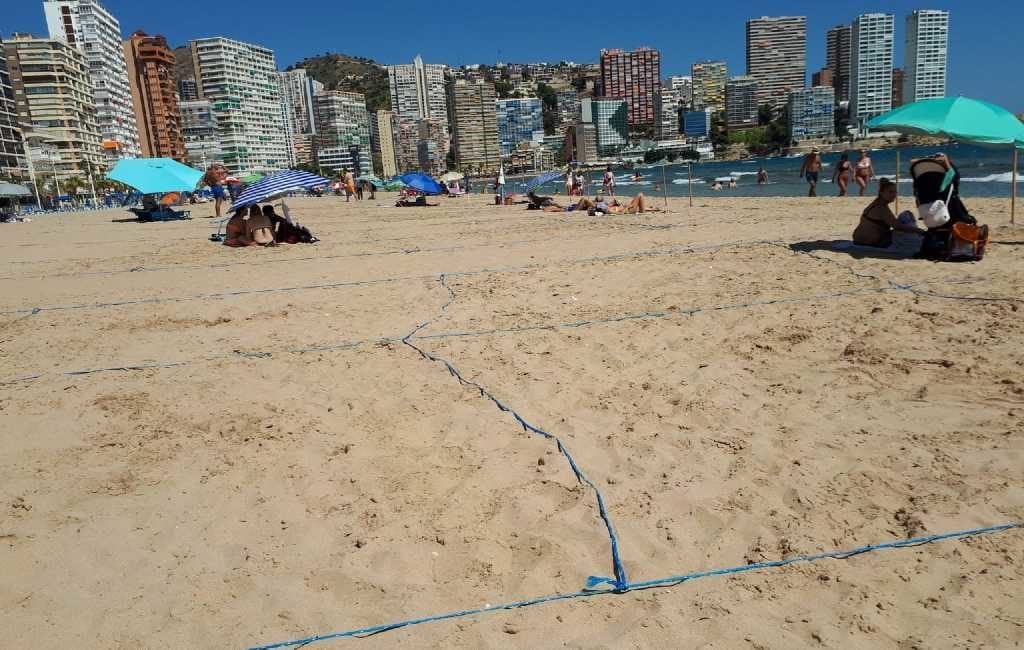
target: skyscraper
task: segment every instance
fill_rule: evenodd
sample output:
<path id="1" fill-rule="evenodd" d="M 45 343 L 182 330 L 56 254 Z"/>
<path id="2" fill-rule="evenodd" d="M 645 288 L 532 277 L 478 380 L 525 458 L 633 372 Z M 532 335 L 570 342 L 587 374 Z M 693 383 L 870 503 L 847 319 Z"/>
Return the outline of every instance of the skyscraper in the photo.
<path id="1" fill-rule="evenodd" d="M 199 98 L 210 100 L 220 139 L 223 162 L 237 175 L 272 172 L 288 166 L 292 154 L 289 150 L 276 61 L 272 50 L 256 45 L 221 37 L 192 40 L 190 45 Z"/>
<path id="2" fill-rule="evenodd" d="M 904 94 L 905 72 L 903 69 L 898 68 L 894 68 L 892 76 L 892 108 L 894 109 L 904 105 Z"/>
<path id="3" fill-rule="evenodd" d="M 838 103 L 850 101 L 851 64 L 852 58 L 852 27 L 848 25 L 839 25 L 829 29 L 826 38 L 826 68 L 832 71 L 832 85 L 835 90 L 835 98 Z"/>
<path id="4" fill-rule="evenodd" d="M 399 170 L 397 156 L 396 119 L 393 112 L 381 110 L 374 113 L 371 117 L 371 151 L 379 156 L 381 167 L 379 171 L 383 178 L 390 178 L 396 176 Z"/>
<path id="5" fill-rule="evenodd" d="M 817 138 L 826 138 L 834 135 L 835 129 L 834 121 L 835 93 L 833 88 L 824 86 L 796 90 L 790 94 L 788 107 L 789 119 L 789 130 L 790 138 L 798 140 Z"/>
<path id="6" fill-rule="evenodd" d="M 730 78 L 726 85 L 726 115 L 727 125 L 730 130 L 739 130 L 752 128 L 758 126 L 760 99 L 760 81 L 752 76 L 739 76 Z"/>
<path id="7" fill-rule="evenodd" d="M 628 118 L 628 106 L 626 101 L 621 99 L 603 98 L 592 99 L 588 98 L 582 101 L 582 120 L 586 123 L 593 124 L 596 137 L 596 151 L 599 156 L 611 156 L 616 154 L 628 144 L 629 129 Z"/>
<path id="8" fill-rule="evenodd" d="M 892 99 L 892 78 L 894 47 L 894 17 L 890 14 L 871 13 L 858 16 L 854 22 L 852 33 L 851 84 L 851 97 L 850 114 L 852 118 L 860 122 L 864 122 L 891 109 Z"/>
<path id="9" fill-rule="evenodd" d="M 715 112 L 725 110 L 725 86 L 727 75 L 727 64 L 722 61 L 705 61 L 694 63 L 692 67 L 692 105 L 694 111 L 701 111 L 710 108 Z"/>
<path id="10" fill-rule="evenodd" d="M 123 48 L 123 41 L 119 22 L 96 0 L 44 0 L 44 10 L 50 38 L 62 41 L 78 49 L 86 57 L 97 114 L 97 121 L 108 157 L 113 161 L 121 157 L 137 157 L 142 154 Z"/>
<path id="11" fill-rule="evenodd" d="M 688 110 L 692 106 L 693 94 L 693 80 L 691 76 L 670 76 L 665 85 L 674 92 L 678 101 L 684 109 Z"/>
<path id="12" fill-rule="evenodd" d="M 580 97 L 576 90 L 570 90 L 568 91 L 561 91 L 556 93 L 557 109 L 559 118 L 558 123 L 563 129 L 574 125 L 578 123 L 580 119 Z"/>
<path id="13" fill-rule="evenodd" d="M 649 48 L 639 48 L 631 52 L 616 49 L 600 51 L 600 61 L 603 96 L 607 98 L 626 99 L 629 110 L 629 125 L 653 125 L 655 121 L 654 102 L 654 94 L 661 86 L 660 51 Z"/>
<path id="14" fill-rule="evenodd" d="M 0 44 L 0 177 L 18 180 L 26 176 L 28 170 L 23 141 L 22 132 L 18 120 L 17 105 L 15 100 L 4 48 Z"/>
<path id="15" fill-rule="evenodd" d="M 802 16 L 782 17 L 763 17 L 749 20 L 746 25 L 746 53 L 747 75 L 756 80 L 758 89 L 757 103 L 761 105 L 767 104 L 778 110 L 787 103 L 789 91 L 806 87 L 806 17 Z"/>
<path id="16" fill-rule="evenodd" d="M 391 108 L 398 123 L 399 141 L 413 146 L 400 146 L 399 161 L 401 169 L 416 169 L 420 167 L 418 135 L 405 139 L 401 139 L 401 125 L 416 125 L 422 120 L 433 120 L 430 132 L 437 138 L 436 143 L 441 149 L 441 161 L 446 157 L 450 139 L 447 121 L 447 95 L 444 88 L 444 72 L 448 68 L 438 63 L 425 63 L 418 55 L 412 62 L 395 66 L 388 66 L 387 72 L 391 93 Z M 418 134 L 421 129 L 417 126 L 404 131 L 411 135 L 414 131 Z M 439 126 L 442 133 L 436 132 Z"/>
<path id="17" fill-rule="evenodd" d="M 217 123 L 211 102 L 207 100 L 180 101 L 179 107 L 182 117 L 182 132 L 187 164 L 205 169 L 210 163 L 223 161 L 221 143 L 217 128 Z"/>
<path id="18" fill-rule="evenodd" d="M 146 157 L 164 157 L 184 161 L 185 153 L 179 104 L 175 86 L 175 57 L 163 36 L 149 36 L 138 30 L 123 45 L 133 103 L 133 108 L 139 130 L 142 155 Z"/>
<path id="19" fill-rule="evenodd" d="M 490 173 L 498 171 L 501 161 L 502 148 L 500 143 L 495 90 L 493 83 L 483 79 L 468 81 L 460 79 L 450 83 L 448 90 L 451 113 L 452 141 L 456 164 L 462 172 Z"/>
<path id="20" fill-rule="evenodd" d="M 904 65 L 903 99 L 908 103 L 932 98 L 940 98 L 946 96 L 948 52 L 949 12 L 942 10 L 916 10 L 906 17 L 906 31 Z"/>
<path id="21" fill-rule="evenodd" d="M 655 112 L 657 117 L 656 128 L 656 138 L 660 140 L 669 140 L 678 138 L 680 134 L 680 112 L 682 105 L 679 99 L 679 92 L 663 84 L 655 96 Z"/>
<path id="22" fill-rule="evenodd" d="M 184 78 L 178 80 L 178 91 L 181 101 L 195 101 L 199 99 L 197 83 L 194 78 Z"/>
<path id="23" fill-rule="evenodd" d="M 20 124 L 31 127 L 34 134 L 44 137 L 51 143 L 54 155 L 40 171 L 54 173 L 61 179 L 73 176 L 86 177 L 105 164 L 96 117 L 95 103 L 86 59 L 78 49 L 60 40 L 36 38 L 30 35 L 16 34 L 4 43 Z"/>
<path id="24" fill-rule="evenodd" d="M 318 163 L 326 169 L 339 170 L 345 168 L 353 170 L 356 162 L 363 153 L 368 160 L 370 153 L 370 117 L 363 94 L 343 91 L 324 91 L 314 97 L 316 121 L 316 154 Z M 353 157 L 353 150 L 361 154 Z"/>
<path id="25" fill-rule="evenodd" d="M 519 143 L 543 137 L 544 129 L 541 99 L 534 97 L 529 98 L 513 98 L 496 100 L 497 126 L 502 156 L 508 156 Z"/>
<path id="26" fill-rule="evenodd" d="M 278 73 L 281 89 L 281 94 L 286 125 L 290 138 L 294 163 L 312 163 L 312 137 L 316 132 L 314 96 L 323 90 L 323 84 L 310 78 L 304 68 Z"/>

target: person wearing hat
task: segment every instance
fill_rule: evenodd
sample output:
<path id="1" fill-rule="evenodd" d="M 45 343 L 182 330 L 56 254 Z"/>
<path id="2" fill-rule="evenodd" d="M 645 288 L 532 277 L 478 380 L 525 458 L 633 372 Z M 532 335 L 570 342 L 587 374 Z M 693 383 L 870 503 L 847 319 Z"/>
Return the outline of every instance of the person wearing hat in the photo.
<path id="1" fill-rule="evenodd" d="M 799 177 L 805 178 L 809 184 L 809 188 L 808 197 L 817 197 L 816 189 L 822 164 L 819 149 L 815 148 L 804 158 Z"/>

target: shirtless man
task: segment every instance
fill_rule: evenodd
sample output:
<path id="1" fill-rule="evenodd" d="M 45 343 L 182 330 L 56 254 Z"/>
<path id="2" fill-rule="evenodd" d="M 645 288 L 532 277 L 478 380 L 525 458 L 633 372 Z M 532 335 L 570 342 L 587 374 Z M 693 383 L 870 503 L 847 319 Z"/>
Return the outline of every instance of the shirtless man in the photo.
<path id="1" fill-rule="evenodd" d="M 200 184 L 210 186 L 215 202 L 215 217 L 220 218 L 222 214 L 222 207 L 227 195 L 226 189 L 224 183 L 227 173 L 226 169 L 223 165 L 215 164 L 208 168 Z"/>
<path id="2" fill-rule="evenodd" d="M 815 148 L 804 158 L 800 173 L 800 178 L 805 178 L 809 184 L 809 188 L 808 197 L 817 197 L 816 189 L 822 165 L 819 149 Z"/>

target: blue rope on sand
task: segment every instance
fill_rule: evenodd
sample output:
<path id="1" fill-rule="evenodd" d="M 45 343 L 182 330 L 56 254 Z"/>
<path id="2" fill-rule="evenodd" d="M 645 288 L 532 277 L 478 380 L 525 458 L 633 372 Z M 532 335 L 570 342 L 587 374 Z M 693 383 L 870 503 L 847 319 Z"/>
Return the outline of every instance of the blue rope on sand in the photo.
<path id="1" fill-rule="evenodd" d="M 737 574 L 783 567 L 799 563 L 811 563 L 829 559 L 845 559 L 855 556 L 890 549 L 898 549 L 924 545 L 949 540 L 996 534 L 1021 528 L 1024 524 L 1013 522 L 994 526 L 964 530 L 866 545 L 850 549 L 803 555 L 781 560 L 761 562 L 724 568 L 693 572 L 685 574 L 627 584 L 620 590 L 600 590 L 586 589 L 571 593 L 551 595 L 480 608 L 462 610 L 385 624 L 314 636 L 253 647 L 249 650 L 272 650 L 302 646 L 334 639 L 367 637 L 384 632 L 429 623 L 539 605 L 553 602 L 618 594 L 660 587 L 672 587 L 687 582 L 717 576 Z"/>
<path id="2" fill-rule="evenodd" d="M 601 577 L 591 577 L 589 585 L 612 584 L 616 590 L 624 588 L 627 583 L 626 572 L 620 557 L 617 537 L 601 491 L 580 468 L 562 440 L 553 434 L 530 423 L 518 412 L 505 404 L 496 396 L 482 385 L 466 378 L 452 363 L 427 351 L 411 342 L 412 337 L 431 323 L 432 319 L 420 324 L 402 339 L 402 343 L 416 351 L 426 360 L 443 364 L 452 375 L 463 385 L 472 387 L 478 390 L 481 397 L 488 399 L 501 411 L 512 415 L 525 431 L 533 433 L 555 442 L 560 453 L 565 457 L 578 481 L 588 486 L 595 493 L 599 512 L 607 531 L 610 541 L 614 579 Z M 439 315 L 443 314 L 456 299 L 455 293 L 447 282 L 446 276 L 442 274 L 439 278 L 440 285 L 450 294 L 447 302 L 441 307 Z"/>

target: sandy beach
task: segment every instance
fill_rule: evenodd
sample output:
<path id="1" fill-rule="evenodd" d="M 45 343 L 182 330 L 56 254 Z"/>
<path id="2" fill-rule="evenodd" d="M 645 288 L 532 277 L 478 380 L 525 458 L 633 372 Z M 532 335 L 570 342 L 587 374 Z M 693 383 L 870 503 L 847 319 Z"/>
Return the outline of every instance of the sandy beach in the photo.
<path id="1" fill-rule="evenodd" d="M 986 260 L 966 265 L 852 256 L 831 250 L 830 241 L 848 238 L 867 199 L 697 199 L 672 199 L 671 212 L 598 218 L 492 206 L 488 195 L 442 200 L 441 207 L 397 210 L 383 193 L 374 201 L 295 199 L 290 210 L 322 240 L 319 244 L 236 250 L 209 241 L 211 205 L 194 206 L 191 222 L 125 224 L 126 211 L 68 214 L 0 227 L 0 648 L 241 648 L 582 589 L 589 576 L 613 576 L 610 542 L 593 490 L 580 482 L 557 446 L 417 350 L 444 360 L 533 425 L 559 438 L 604 498 L 630 582 L 1024 520 L 1024 296 L 1024 228 L 1009 226 L 1009 201 L 964 199 L 994 233 Z M 461 618 L 307 647 L 830 648 L 1016 647 L 1024 642 L 1024 530 L 995 534 Z"/>

